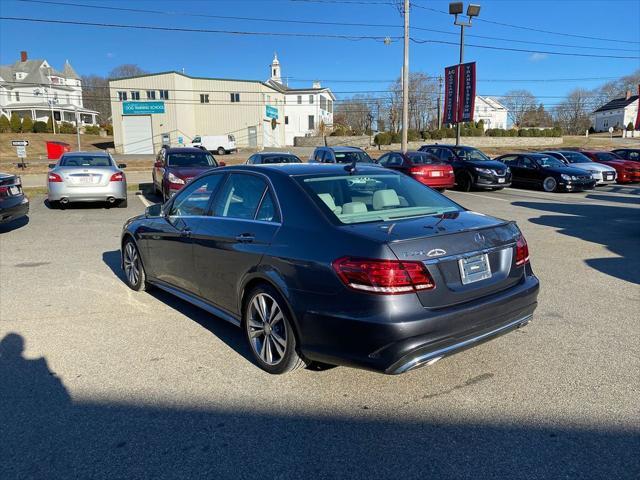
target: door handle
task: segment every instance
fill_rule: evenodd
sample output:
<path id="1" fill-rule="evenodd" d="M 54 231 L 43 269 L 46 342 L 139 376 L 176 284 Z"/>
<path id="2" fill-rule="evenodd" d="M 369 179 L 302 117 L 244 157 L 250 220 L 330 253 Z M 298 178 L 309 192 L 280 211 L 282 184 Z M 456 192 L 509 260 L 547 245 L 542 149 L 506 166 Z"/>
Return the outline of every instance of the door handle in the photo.
<path id="1" fill-rule="evenodd" d="M 248 233 L 245 233 L 238 235 L 235 237 L 236 241 L 243 243 L 249 243 L 253 242 L 255 238 L 254 234 Z"/>

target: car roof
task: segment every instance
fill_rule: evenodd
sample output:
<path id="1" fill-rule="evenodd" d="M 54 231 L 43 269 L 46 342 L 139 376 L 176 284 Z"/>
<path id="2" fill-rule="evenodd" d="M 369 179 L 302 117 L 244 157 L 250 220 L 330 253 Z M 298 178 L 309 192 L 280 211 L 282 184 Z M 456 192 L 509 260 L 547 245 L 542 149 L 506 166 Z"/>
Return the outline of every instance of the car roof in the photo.
<path id="1" fill-rule="evenodd" d="M 287 176 L 309 175 L 316 174 L 339 175 L 347 174 L 346 167 L 350 167 L 351 164 L 319 163 L 283 163 L 281 164 L 267 164 L 247 165 L 247 164 L 225 167 L 221 170 L 232 171 L 249 171 L 265 173 L 266 170 L 270 173 L 281 174 Z M 386 174 L 389 173 L 396 174 L 392 170 L 386 169 L 376 164 L 372 164 L 358 163 L 356 169 L 357 173 L 373 174 L 382 172 Z M 220 168 L 215 170 L 219 172 Z"/>
<path id="2" fill-rule="evenodd" d="M 194 147 L 164 147 L 167 153 L 186 153 L 196 151 L 201 152 L 205 151 L 201 149 Z"/>
<path id="3" fill-rule="evenodd" d="M 100 151 L 74 151 L 72 152 L 64 152 L 63 156 L 67 157 L 72 156 L 82 156 L 86 155 L 99 156 L 103 156 L 107 157 L 110 155 L 106 152 Z"/>
<path id="4" fill-rule="evenodd" d="M 327 147 L 318 147 L 321 148 L 326 148 L 334 151 L 335 152 L 358 152 L 363 151 L 362 149 L 358 147 L 342 146 L 335 146 L 333 147 L 329 146 Z"/>
<path id="5" fill-rule="evenodd" d="M 297 156 L 296 154 L 289 152 L 276 152 L 265 151 L 261 152 L 257 152 L 256 155 L 282 155 Z"/>

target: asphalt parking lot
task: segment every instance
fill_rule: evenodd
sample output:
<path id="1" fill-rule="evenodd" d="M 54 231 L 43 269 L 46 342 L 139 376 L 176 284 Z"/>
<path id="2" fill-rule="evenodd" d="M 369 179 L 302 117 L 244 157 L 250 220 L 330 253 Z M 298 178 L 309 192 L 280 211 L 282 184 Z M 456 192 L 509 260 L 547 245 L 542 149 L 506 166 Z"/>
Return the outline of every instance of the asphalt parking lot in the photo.
<path id="1" fill-rule="evenodd" d="M 270 376 L 252 364 L 240 330 L 163 292 L 136 293 L 125 287 L 119 267 L 119 235 L 124 219 L 144 211 L 143 201 L 130 193 L 128 209 L 108 209 L 95 206 L 49 211 L 42 196 L 32 198 L 30 219 L 0 232 L 0 478 L 501 478 L 639 478 L 640 469 L 640 185 L 606 187 L 580 194 L 556 194 L 510 189 L 498 192 L 447 192 L 451 198 L 474 211 L 517 220 L 529 243 L 534 271 L 540 277 L 542 288 L 534 321 L 525 328 L 427 367 L 398 376 L 388 376 L 347 368 L 299 371 L 287 376 Z"/>

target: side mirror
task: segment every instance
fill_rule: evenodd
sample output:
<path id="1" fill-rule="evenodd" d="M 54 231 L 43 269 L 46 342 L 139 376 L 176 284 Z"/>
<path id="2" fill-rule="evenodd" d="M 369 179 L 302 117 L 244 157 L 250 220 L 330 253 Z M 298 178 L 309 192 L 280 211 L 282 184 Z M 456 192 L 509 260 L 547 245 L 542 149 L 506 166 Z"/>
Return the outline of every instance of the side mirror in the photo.
<path id="1" fill-rule="evenodd" d="M 221 168 L 222 167 L 226 166 L 226 162 L 222 161 L 218 162 L 218 164 Z"/>
<path id="2" fill-rule="evenodd" d="M 162 162 L 158 161 L 157 161 L 154 163 L 154 167 L 157 168 L 161 168 L 162 166 Z"/>
<path id="3" fill-rule="evenodd" d="M 127 167 L 127 165 L 123 163 L 119 163 L 121 164 L 118 164 L 118 168 L 123 169 Z"/>
<path id="4" fill-rule="evenodd" d="M 162 216 L 162 204 L 154 204 L 146 208 L 145 213 L 145 217 L 158 217 Z"/>
<path id="5" fill-rule="evenodd" d="M 48 168 L 51 169 L 55 168 L 56 166 L 56 164 L 54 163 L 50 163 L 49 165 L 48 163 Z"/>

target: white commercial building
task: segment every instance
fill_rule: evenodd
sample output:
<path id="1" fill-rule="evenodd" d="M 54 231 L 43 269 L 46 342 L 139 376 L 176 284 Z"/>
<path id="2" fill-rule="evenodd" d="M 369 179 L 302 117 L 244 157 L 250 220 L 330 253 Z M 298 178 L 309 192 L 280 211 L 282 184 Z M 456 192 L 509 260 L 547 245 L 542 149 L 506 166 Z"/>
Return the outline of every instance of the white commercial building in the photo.
<path id="1" fill-rule="evenodd" d="M 334 96 L 328 89 L 315 85 L 309 89 L 292 89 L 281 83 L 279 60 L 275 56 L 270 69 L 270 78 L 266 81 L 195 77 L 174 71 L 117 79 L 109 82 L 115 148 L 118 153 L 155 153 L 163 144 L 186 145 L 196 136 L 233 135 L 237 147 L 261 149 L 293 145 L 293 137 L 306 135 L 317 130 L 321 124 L 331 125 Z"/>
<path id="2" fill-rule="evenodd" d="M 508 109 L 494 98 L 489 97 L 475 96 L 474 121 L 477 122 L 483 119 L 484 125 L 484 131 L 491 128 L 506 129 L 507 127 Z"/>
<path id="3" fill-rule="evenodd" d="M 630 122 L 635 124 L 638 112 L 639 104 L 639 95 L 632 95 L 629 90 L 624 97 L 615 99 L 602 106 L 593 112 L 590 116 L 593 128 L 597 132 L 603 132 L 608 131 L 610 127 L 617 129 L 624 129 Z"/>
<path id="4" fill-rule="evenodd" d="M 58 124 L 63 121 L 75 124 L 77 114 L 81 125 L 95 125 L 98 112 L 83 108 L 82 89 L 82 83 L 80 78 L 67 60 L 62 71 L 55 70 L 45 59 L 28 60 L 27 52 L 22 51 L 20 60 L 12 64 L 0 66 L 0 114 L 10 118 L 12 113 L 16 112 L 21 118 L 28 116 L 34 121 L 48 121 L 49 117 L 53 116 Z"/>

